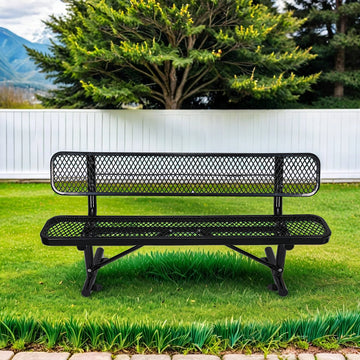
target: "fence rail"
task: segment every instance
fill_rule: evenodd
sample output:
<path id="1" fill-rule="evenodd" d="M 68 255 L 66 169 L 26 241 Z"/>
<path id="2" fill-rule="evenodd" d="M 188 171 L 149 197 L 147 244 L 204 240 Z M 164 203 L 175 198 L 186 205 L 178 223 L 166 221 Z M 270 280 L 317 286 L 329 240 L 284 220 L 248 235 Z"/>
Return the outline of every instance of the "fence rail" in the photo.
<path id="1" fill-rule="evenodd" d="M 53 153 L 59 150 L 104 151 L 177 152 L 312 152 L 320 157 L 322 165 L 322 181 L 360 181 L 360 110 L 350 110 L 179 110 L 118 110 L 0 110 L 0 179 L 49 179 L 49 160 Z"/>

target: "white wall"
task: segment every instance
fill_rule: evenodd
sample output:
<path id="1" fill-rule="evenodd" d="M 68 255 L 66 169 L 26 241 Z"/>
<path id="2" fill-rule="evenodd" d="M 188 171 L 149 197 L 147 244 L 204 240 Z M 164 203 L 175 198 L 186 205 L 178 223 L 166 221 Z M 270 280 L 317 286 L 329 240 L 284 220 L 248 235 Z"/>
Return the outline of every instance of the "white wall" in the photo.
<path id="1" fill-rule="evenodd" d="M 60 150 L 165 152 L 313 152 L 319 156 L 322 164 L 322 179 L 330 181 L 360 181 L 360 110 L 184 110 L 28 110 L 0 110 L 0 179 L 49 179 L 49 161 L 52 154 Z"/>

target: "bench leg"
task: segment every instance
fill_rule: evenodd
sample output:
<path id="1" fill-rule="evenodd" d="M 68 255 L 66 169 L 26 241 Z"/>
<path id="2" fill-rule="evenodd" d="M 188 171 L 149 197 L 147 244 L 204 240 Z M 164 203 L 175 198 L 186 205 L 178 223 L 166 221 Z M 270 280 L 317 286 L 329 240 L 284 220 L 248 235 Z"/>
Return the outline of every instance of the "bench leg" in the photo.
<path id="1" fill-rule="evenodd" d="M 251 259 L 271 269 L 273 278 L 274 280 L 274 284 L 269 285 L 268 288 L 273 291 L 277 291 L 280 296 L 286 296 L 288 293 L 285 283 L 283 279 L 283 274 L 284 266 L 285 262 L 286 250 L 291 250 L 293 247 L 293 245 L 278 245 L 278 248 L 276 258 L 272 248 L 270 247 L 265 248 L 266 258 L 260 258 L 237 247 L 233 245 L 225 245 L 235 251 L 250 258 Z"/>
<path id="2" fill-rule="evenodd" d="M 81 293 L 85 298 L 91 295 L 92 291 L 100 291 L 103 287 L 100 285 L 95 283 L 98 270 L 103 267 L 137 250 L 143 246 L 141 245 L 136 245 L 108 259 L 103 256 L 104 252 L 104 249 L 100 247 L 96 250 L 95 256 L 93 256 L 93 246 L 88 246 L 82 247 L 78 246 L 78 249 L 84 252 L 86 271 L 87 276 Z"/>
<path id="3" fill-rule="evenodd" d="M 278 245 L 276 257 L 272 248 L 268 246 L 265 250 L 266 256 L 267 261 L 271 264 L 276 266 L 276 269 L 271 270 L 274 281 L 274 284 L 269 284 L 268 288 L 273 291 L 277 291 L 280 296 L 286 296 L 288 293 L 288 291 L 283 278 L 284 266 L 285 265 L 286 249 L 285 245 Z"/>
<path id="4" fill-rule="evenodd" d="M 85 263 L 87 276 L 81 293 L 85 298 L 91 295 L 92 291 L 100 291 L 103 287 L 100 285 L 95 283 L 98 270 L 92 270 L 93 266 L 101 263 L 103 259 L 104 249 L 100 247 L 96 250 L 95 256 L 93 256 L 93 250 L 92 246 L 86 246 L 84 250 Z"/>

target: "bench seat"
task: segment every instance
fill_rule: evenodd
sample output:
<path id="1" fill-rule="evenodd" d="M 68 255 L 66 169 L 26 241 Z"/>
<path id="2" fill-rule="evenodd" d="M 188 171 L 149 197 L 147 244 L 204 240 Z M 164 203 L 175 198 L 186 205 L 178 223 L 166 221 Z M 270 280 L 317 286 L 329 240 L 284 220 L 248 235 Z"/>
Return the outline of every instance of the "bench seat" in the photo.
<path id="1" fill-rule="evenodd" d="M 268 215 L 227 215 L 225 216 L 97 216 L 93 217 L 83 216 L 57 216 L 48 220 L 41 233 L 42 242 L 47 245 L 97 246 L 126 245 L 268 245 L 323 244 L 328 242 L 331 232 L 325 221 L 320 217 L 313 215 L 284 215 L 280 216 Z"/>

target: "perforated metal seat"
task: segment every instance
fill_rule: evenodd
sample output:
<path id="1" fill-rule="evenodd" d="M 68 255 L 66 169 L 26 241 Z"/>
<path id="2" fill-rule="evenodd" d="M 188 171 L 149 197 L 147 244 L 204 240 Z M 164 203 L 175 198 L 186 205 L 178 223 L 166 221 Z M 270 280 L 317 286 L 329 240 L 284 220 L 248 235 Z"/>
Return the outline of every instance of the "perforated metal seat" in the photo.
<path id="1" fill-rule="evenodd" d="M 156 217 L 150 216 L 98 216 L 91 218 L 84 216 L 61 216 L 50 219 L 42 230 L 41 235 L 44 244 L 51 245 L 93 245 L 98 246 L 117 245 L 254 245 L 303 244 L 323 244 L 328 241 L 330 234 L 329 228 L 321 217 L 311 215 L 290 215 L 286 216 L 160 216 Z"/>

